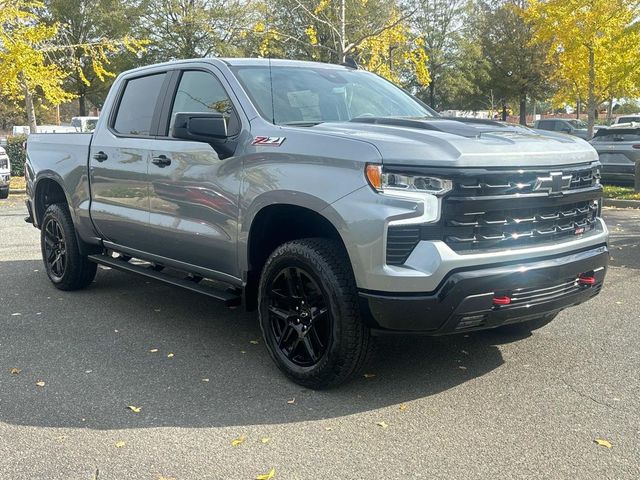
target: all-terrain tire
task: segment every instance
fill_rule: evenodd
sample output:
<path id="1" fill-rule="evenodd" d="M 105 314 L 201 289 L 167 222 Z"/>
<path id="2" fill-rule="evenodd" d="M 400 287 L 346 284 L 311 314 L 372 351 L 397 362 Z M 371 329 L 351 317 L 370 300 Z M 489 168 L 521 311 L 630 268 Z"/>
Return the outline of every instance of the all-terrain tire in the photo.
<path id="1" fill-rule="evenodd" d="M 359 372 L 370 356 L 374 345 L 369 329 L 361 316 L 356 285 L 349 259 L 342 245 L 338 242 L 323 238 L 309 238 L 289 242 L 277 247 L 268 258 L 264 266 L 259 283 L 258 306 L 261 327 L 266 345 L 273 360 L 286 376 L 300 385 L 314 389 L 324 389 L 336 386 L 348 380 Z M 329 317 L 330 333 L 326 335 L 329 341 L 322 354 L 313 365 L 301 365 L 288 358 L 279 345 L 270 306 L 272 308 L 274 283 L 280 274 L 289 269 L 297 269 L 310 280 L 305 289 L 312 283 L 321 292 Z"/>
<path id="2" fill-rule="evenodd" d="M 73 222 L 67 206 L 63 204 L 52 204 L 46 210 L 41 225 L 41 249 L 47 275 L 56 288 L 67 291 L 83 289 L 91 283 L 95 277 L 97 269 L 97 264 L 88 260 L 86 256 L 80 254 L 78 243 Z"/>

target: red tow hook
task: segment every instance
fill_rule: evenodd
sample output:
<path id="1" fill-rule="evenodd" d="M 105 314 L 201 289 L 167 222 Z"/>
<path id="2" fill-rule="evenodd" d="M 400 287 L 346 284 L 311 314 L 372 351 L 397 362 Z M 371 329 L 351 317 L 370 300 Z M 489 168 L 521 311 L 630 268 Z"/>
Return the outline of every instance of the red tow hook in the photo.
<path id="1" fill-rule="evenodd" d="M 580 285 L 590 286 L 595 284 L 596 283 L 596 279 L 594 275 L 580 274 L 577 280 Z"/>
<path id="2" fill-rule="evenodd" d="M 511 303 L 511 298 L 507 296 L 496 296 L 494 297 L 493 297 L 492 301 L 495 306 L 499 306 L 508 305 Z"/>

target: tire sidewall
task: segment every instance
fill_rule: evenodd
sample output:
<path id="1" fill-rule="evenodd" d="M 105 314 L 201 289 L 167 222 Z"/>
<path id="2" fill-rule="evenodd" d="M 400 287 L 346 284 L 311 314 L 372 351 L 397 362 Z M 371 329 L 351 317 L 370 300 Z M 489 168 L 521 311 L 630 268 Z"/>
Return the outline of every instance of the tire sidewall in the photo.
<path id="1" fill-rule="evenodd" d="M 277 249 L 271 257 L 266 262 L 260 281 L 258 296 L 258 306 L 261 328 L 269 354 L 283 372 L 297 382 L 308 380 L 322 374 L 328 370 L 333 368 L 341 356 L 342 344 L 341 340 L 342 332 L 340 302 L 335 288 L 337 281 L 331 270 L 322 257 L 298 243 L 295 248 L 300 250 L 303 256 L 286 250 L 289 245 L 285 244 Z M 266 290 L 278 273 L 285 267 L 298 267 L 304 269 L 313 279 L 317 283 L 326 299 L 330 312 L 331 330 L 330 345 L 323 355 L 319 362 L 312 366 L 305 367 L 294 364 L 287 359 L 277 346 L 271 326 L 271 322 L 268 310 L 268 300 L 266 296 Z M 310 255 L 315 256 L 320 266 L 320 270 L 308 259 Z"/>
<path id="2" fill-rule="evenodd" d="M 70 237 L 74 232 L 69 230 L 66 220 L 57 206 L 51 206 L 45 213 L 42 224 L 41 233 L 41 250 L 46 272 L 51 282 L 57 285 L 64 283 L 66 278 L 69 276 L 71 255 L 70 248 L 71 246 L 69 241 Z M 50 264 L 47 260 L 47 255 L 45 245 L 45 231 L 48 224 L 51 220 L 56 221 L 60 227 L 64 238 L 66 253 L 64 261 L 64 272 L 62 277 L 57 277 L 52 273 Z"/>

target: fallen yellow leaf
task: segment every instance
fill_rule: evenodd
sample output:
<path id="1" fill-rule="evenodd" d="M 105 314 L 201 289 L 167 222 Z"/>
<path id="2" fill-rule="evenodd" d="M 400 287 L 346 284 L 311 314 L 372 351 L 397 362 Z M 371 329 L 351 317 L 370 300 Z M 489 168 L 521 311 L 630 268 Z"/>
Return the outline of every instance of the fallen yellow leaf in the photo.
<path id="1" fill-rule="evenodd" d="M 204 378 L 203 377 L 202 382 L 209 382 L 209 379 L 208 378 Z"/>
<path id="2" fill-rule="evenodd" d="M 400 404 L 399 409 L 400 411 L 404 411 L 409 407 L 405 404 Z"/>
<path id="3" fill-rule="evenodd" d="M 134 405 L 131 405 L 127 406 L 128 409 L 135 413 L 140 413 L 142 407 L 132 406 Z"/>
<path id="4" fill-rule="evenodd" d="M 325 427 L 325 431 L 331 431 L 334 429 L 331 427 Z"/>
<path id="5" fill-rule="evenodd" d="M 149 352 L 151 353 L 155 353 L 159 351 L 157 348 L 152 348 L 154 349 L 150 349 Z"/>
<path id="6" fill-rule="evenodd" d="M 125 446 L 126 444 L 126 442 L 124 441 L 119 441 L 115 443 L 115 445 L 117 448 L 121 448 Z"/>
<path id="7" fill-rule="evenodd" d="M 255 345 L 259 344 L 259 341 L 257 340 L 250 340 L 250 342 L 248 343 Z"/>
<path id="8" fill-rule="evenodd" d="M 170 353 L 166 356 L 169 358 L 170 358 L 174 357 L 174 353 Z"/>
<path id="9" fill-rule="evenodd" d="M 16 375 L 20 373 L 22 369 L 16 368 L 15 367 L 10 370 L 10 373 Z"/>
<path id="10" fill-rule="evenodd" d="M 246 351 L 242 350 L 239 352 L 242 354 L 246 354 Z"/>
<path id="11" fill-rule="evenodd" d="M 612 444 L 609 441 L 601 439 L 595 439 L 594 442 L 601 446 L 608 448 L 612 448 Z"/>
<path id="12" fill-rule="evenodd" d="M 261 439 L 261 443 L 265 444 L 269 443 L 270 439 L 269 437 L 262 437 Z"/>
<path id="13" fill-rule="evenodd" d="M 293 398 L 292 399 L 287 401 L 287 404 L 294 404 L 295 402 L 295 397 Z"/>
<path id="14" fill-rule="evenodd" d="M 382 421 L 378 422 L 375 424 L 383 428 L 384 429 L 385 429 L 389 426 L 388 425 L 386 422 Z"/>
<path id="15" fill-rule="evenodd" d="M 275 468 L 272 468 L 267 474 L 263 474 L 256 476 L 256 480 L 268 480 L 272 479 L 275 475 Z"/>
<path id="16" fill-rule="evenodd" d="M 43 381 L 37 381 L 36 384 L 36 386 L 40 387 L 44 387 L 45 386 L 45 382 Z"/>
<path id="17" fill-rule="evenodd" d="M 365 379 L 374 378 L 376 375 L 377 374 L 369 373 L 365 373 L 364 376 Z"/>
<path id="18" fill-rule="evenodd" d="M 245 442 L 246 438 L 245 436 L 241 436 L 237 438 L 233 440 L 232 439 L 231 445 L 235 447 Z"/>

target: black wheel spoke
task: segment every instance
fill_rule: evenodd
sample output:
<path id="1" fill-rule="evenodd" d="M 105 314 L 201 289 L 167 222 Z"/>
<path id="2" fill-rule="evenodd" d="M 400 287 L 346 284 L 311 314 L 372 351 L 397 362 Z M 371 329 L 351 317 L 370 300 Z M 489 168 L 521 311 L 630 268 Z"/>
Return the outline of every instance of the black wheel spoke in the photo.
<path id="1" fill-rule="evenodd" d="M 312 275 L 302 267 L 289 265 L 282 268 L 273 278 L 267 290 L 267 309 L 271 325 L 271 331 L 274 345 L 287 360 L 296 365 L 307 367 L 317 364 L 326 352 L 330 343 L 331 333 L 331 320 L 326 295 Z"/>
<path id="2" fill-rule="evenodd" d="M 313 345 L 312 344 L 311 339 L 308 335 L 303 338 L 303 344 L 310 358 L 314 363 L 317 362 L 318 357 L 317 356 L 316 351 Z"/>
<path id="3" fill-rule="evenodd" d="M 61 226 L 58 221 L 52 218 L 48 221 L 44 227 L 43 235 L 45 258 L 50 273 L 55 277 L 62 278 L 65 272 L 66 254 L 66 245 L 64 239 L 64 233 Z"/>

